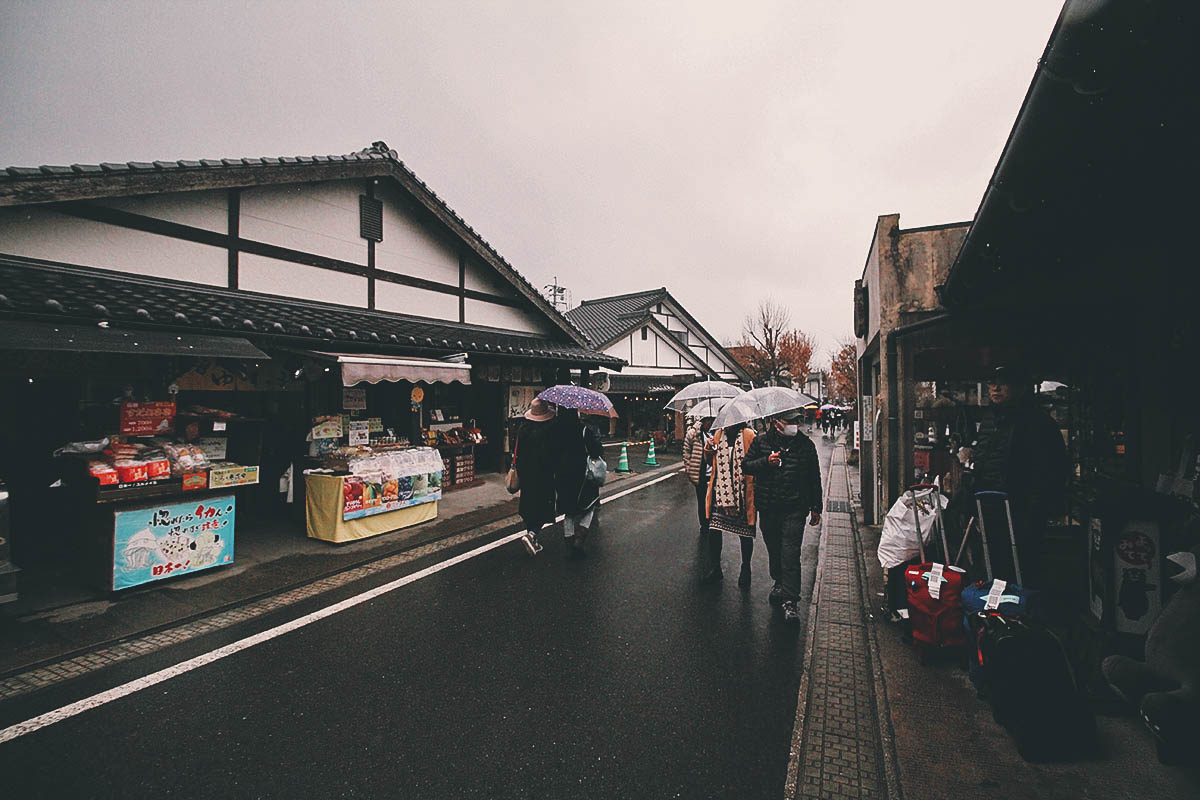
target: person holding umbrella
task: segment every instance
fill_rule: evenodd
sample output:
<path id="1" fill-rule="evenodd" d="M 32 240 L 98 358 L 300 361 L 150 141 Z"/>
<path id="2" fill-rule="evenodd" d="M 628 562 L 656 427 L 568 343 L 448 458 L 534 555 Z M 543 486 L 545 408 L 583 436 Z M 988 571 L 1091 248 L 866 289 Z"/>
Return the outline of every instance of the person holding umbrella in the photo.
<path id="1" fill-rule="evenodd" d="M 583 542 L 593 524 L 599 504 L 599 484 L 586 479 L 587 458 L 603 458 L 602 444 L 599 432 L 594 426 L 583 423 L 577 410 L 573 408 L 561 408 L 555 422 L 554 438 L 557 455 L 555 483 L 558 512 L 564 515 L 563 529 L 567 558 L 578 558 L 584 555 Z"/>
<path id="2" fill-rule="evenodd" d="M 529 554 L 534 557 L 543 547 L 537 536 L 541 528 L 555 521 L 555 487 L 556 445 L 552 422 L 555 418 L 554 407 L 538 396 L 526 412 L 514 448 L 514 465 L 517 471 L 520 489 L 519 513 L 527 531 L 521 540 Z"/>
<path id="3" fill-rule="evenodd" d="M 710 567 L 700 581 L 707 584 L 720 582 L 723 578 L 720 561 L 723 531 L 739 535 L 742 559 L 738 585 L 748 589 L 751 579 L 751 560 L 754 546 L 756 515 L 754 479 L 743 470 L 745 456 L 755 438 L 754 430 L 743 423 L 735 423 L 716 431 L 710 444 L 705 444 L 704 455 L 713 470 L 706 491 L 706 512 L 708 519 L 708 551 Z"/>
<path id="4" fill-rule="evenodd" d="M 813 442 L 799 431 L 801 410 L 787 410 L 774 417 L 768 432 L 752 440 L 743 463 L 743 472 L 755 478 L 755 500 L 761 515 L 761 526 L 768 551 L 771 577 L 777 581 L 768 598 L 773 605 L 782 604 L 786 621 L 799 622 L 800 616 L 797 605 L 800 595 L 802 545 L 806 519 L 811 526 L 821 524 L 822 490 L 818 456 Z"/>

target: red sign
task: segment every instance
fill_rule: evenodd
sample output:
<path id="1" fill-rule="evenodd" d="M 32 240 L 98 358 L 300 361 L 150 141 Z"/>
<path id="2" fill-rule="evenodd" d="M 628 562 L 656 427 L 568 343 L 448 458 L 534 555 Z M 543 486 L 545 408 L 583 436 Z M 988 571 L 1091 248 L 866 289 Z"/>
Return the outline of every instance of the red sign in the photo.
<path id="1" fill-rule="evenodd" d="M 182 490 L 187 491 L 207 488 L 208 482 L 208 472 L 198 472 L 196 473 L 182 473 Z"/>
<path id="2" fill-rule="evenodd" d="M 123 435 L 149 435 L 172 432 L 174 428 L 174 420 L 177 408 L 173 401 L 163 402 L 126 402 L 121 404 L 119 432 Z"/>

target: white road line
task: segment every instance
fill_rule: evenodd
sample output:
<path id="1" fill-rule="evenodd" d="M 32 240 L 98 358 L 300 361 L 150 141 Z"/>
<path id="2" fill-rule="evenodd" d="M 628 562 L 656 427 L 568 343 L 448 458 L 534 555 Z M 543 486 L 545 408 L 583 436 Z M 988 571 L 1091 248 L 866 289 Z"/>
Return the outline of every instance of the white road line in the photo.
<path id="1" fill-rule="evenodd" d="M 272 628 L 89 697 L 21 722 L 0 731 L 0 744 L 49 726 L 219 660 L 339 613 L 521 538 L 525 532 L 519 531 L 424 569 Z M 601 503 L 607 503 L 666 480 L 680 473 L 679 469 L 662 476 L 601 499 Z"/>

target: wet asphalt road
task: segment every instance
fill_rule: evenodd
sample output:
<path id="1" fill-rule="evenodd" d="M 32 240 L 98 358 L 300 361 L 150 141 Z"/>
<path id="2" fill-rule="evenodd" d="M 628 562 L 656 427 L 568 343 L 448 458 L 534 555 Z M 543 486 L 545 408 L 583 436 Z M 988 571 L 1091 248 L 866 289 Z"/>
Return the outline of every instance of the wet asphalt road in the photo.
<path id="1" fill-rule="evenodd" d="M 698 587 L 701 564 L 693 492 L 685 477 L 679 476 L 605 505 L 586 561 L 564 560 L 560 526 L 549 530 L 545 552 L 531 560 L 518 543 L 505 545 L 319 622 L 0 746 L 0 786 L 15 797 L 781 798 L 802 663 L 804 625 L 788 625 L 766 602 L 770 584 L 761 538 L 755 552 L 753 585 L 745 592 L 737 587 L 738 546 L 727 540 L 723 555 L 726 579 L 720 587 Z M 179 660 L 174 654 L 162 654 L 60 692 L 59 702 L 74 700 Z M 817 530 L 809 527 L 806 543 L 806 591 L 815 565 Z M 40 697 L 21 710 L 27 716 L 54 708 Z M 207 644 L 214 648 L 254 630 L 239 630 Z M 830 448 L 815 435 L 825 469 Z"/>

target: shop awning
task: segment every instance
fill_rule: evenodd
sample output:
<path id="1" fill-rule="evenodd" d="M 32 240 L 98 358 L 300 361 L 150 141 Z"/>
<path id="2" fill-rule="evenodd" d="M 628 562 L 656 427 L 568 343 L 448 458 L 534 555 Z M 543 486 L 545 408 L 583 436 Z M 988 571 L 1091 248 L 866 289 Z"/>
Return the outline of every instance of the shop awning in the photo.
<path id="1" fill-rule="evenodd" d="M 267 360 L 269 356 L 243 338 L 129 329 L 108 327 L 9 321 L 2 321 L 0 325 L 0 350 L 43 351 L 61 351 L 138 354 Z"/>
<path id="2" fill-rule="evenodd" d="M 459 383 L 470 384 L 471 368 L 469 364 L 413 357 L 399 357 L 376 354 L 354 354 L 314 352 L 310 354 L 319 359 L 334 361 L 340 365 L 343 385 L 349 387 L 364 381 L 371 384 L 402 381 L 432 383 Z"/>

